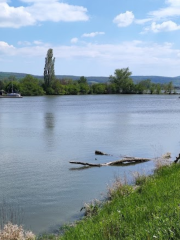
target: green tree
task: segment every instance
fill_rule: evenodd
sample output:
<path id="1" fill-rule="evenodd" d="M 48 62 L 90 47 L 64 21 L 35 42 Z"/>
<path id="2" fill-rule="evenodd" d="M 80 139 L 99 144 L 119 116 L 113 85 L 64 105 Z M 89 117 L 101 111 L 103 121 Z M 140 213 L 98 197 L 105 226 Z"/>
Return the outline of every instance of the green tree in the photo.
<path id="1" fill-rule="evenodd" d="M 118 91 L 117 87 L 115 83 L 107 83 L 107 93 L 110 94 L 116 94 Z"/>
<path id="2" fill-rule="evenodd" d="M 64 85 L 61 84 L 59 80 L 58 81 L 57 79 L 53 81 L 52 84 L 53 94 L 58 95 L 64 95 L 65 93 L 65 89 Z"/>
<path id="3" fill-rule="evenodd" d="M 19 83 L 14 75 L 11 75 L 7 77 L 3 82 L 4 87 L 6 92 L 10 93 L 13 92 L 19 92 Z"/>
<path id="4" fill-rule="evenodd" d="M 80 94 L 88 94 L 90 89 L 88 84 L 82 83 L 79 84 L 80 90 Z"/>
<path id="5" fill-rule="evenodd" d="M 79 84 L 87 84 L 87 79 L 83 76 L 82 75 L 78 81 Z"/>
<path id="6" fill-rule="evenodd" d="M 153 91 L 153 84 L 152 84 L 150 79 L 145 79 L 147 80 L 143 80 L 138 83 L 140 88 L 142 89 L 143 87 L 143 93 L 147 93 L 151 92 L 152 89 Z"/>
<path id="7" fill-rule="evenodd" d="M 88 94 L 90 90 L 90 88 L 88 84 L 87 79 L 83 76 L 81 76 L 79 80 L 76 82 L 79 84 L 79 88 L 80 94 Z"/>
<path id="8" fill-rule="evenodd" d="M 150 93 L 151 94 L 155 93 L 156 90 L 157 92 L 157 88 L 156 84 L 152 83 L 151 84 L 149 89 Z"/>
<path id="9" fill-rule="evenodd" d="M 164 85 L 164 93 L 168 93 L 171 94 L 173 92 L 174 88 L 172 81 L 170 82 L 169 83 Z"/>
<path id="10" fill-rule="evenodd" d="M 53 49 L 49 49 L 47 52 L 47 55 L 45 59 L 44 75 L 44 77 L 45 89 L 51 86 L 52 81 L 55 79 L 55 73 L 54 68 L 55 58 L 53 58 Z"/>
<path id="11" fill-rule="evenodd" d="M 44 95 L 44 91 L 42 87 L 39 84 L 39 80 L 34 77 L 30 75 L 26 75 L 26 77 L 21 80 L 20 85 L 20 91 L 22 95 L 27 96 L 35 96 Z"/>
<path id="12" fill-rule="evenodd" d="M 20 92 L 20 86 L 19 82 L 16 81 L 12 82 L 11 81 L 9 82 L 9 81 L 5 83 L 7 84 L 4 84 L 5 91 L 9 93 L 14 92 Z"/>
<path id="13" fill-rule="evenodd" d="M 145 86 L 142 84 L 140 83 L 142 82 L 140 82 L 136 84 L 135 88 L 135 92 L 139 94 L 143 94 L 145 90 Z"/>
<path id="14" fill-rule="evenodd" d="M 160 83 L 156 84 L 156 94 L 160 94 L 161 93 L 161 89 L 162 89 L 161 85 L 159 84 Z"/>
<path id="15" fill-rule="evenodd" d="M 12 75 L 8 77 L 8 81 L 14 82 L 17 81 L 16 77 L 13 75 Z"/>
<path id="16" fill-rule="evenodd" d="M 92 90 L 94 94 L 103 94 L 107 93 L 107 88 L 106 84 L 101 83 L 97 83 L 92 85 Z"/>
<path id="17" fill-rule="evenodd" d="M 114 76 L 111 75 L 109 78 L 111 83 L 115 83 L 117 87 L 118 93 L 132 93 L 134 88 L 134 84 L 132 79 L 130 77 L 132 73 L 129 70 L 129 68 L 124 68 L 120 69 L 116 69 L 114 73 Z"/>
<path id="18" fill-rule="evenodd" d="M 4 82 L 5 81 L 0 80 L 0 90 L 3 90 L 5 85 Z"/>
<path id="19" fill-rule="evenodd" d="M 65 86 L 66 94 L 71 95 L 78 95 L 80 91 L 80 88 L 78 83 L 76 82 L 77 83 L 73 82 L 75 83 L 69 84 Z"/>
<path id="20" fill-rule="evenodd" d="M 149 79 L 145 79 L 147 80 L 142 80 L 137 83 L 135 89 L 136 89 L 136 93 L 141 94 L 145 93 L 149 93 L 150 91 L 151 95 L 153 93 L 155 89 L 154 88 L 154 84 L 150 82 L 152 81 Z"/>

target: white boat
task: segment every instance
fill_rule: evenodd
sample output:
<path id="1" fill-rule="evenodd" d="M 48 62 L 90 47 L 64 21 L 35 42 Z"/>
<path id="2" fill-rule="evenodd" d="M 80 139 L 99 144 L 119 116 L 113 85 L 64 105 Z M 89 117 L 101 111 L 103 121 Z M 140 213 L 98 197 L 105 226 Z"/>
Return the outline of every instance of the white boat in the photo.
<path id="1" fill-rule="evenodd" d="M 7 93 L 6 96 L 9 97 L 13 97 L 22 98 L 22 96 L 18 93 Z"/>
<path id="2" fill-rule="evenodd" d="M 0 92 L 0 98 L 22 98 L 21 94 L 19 93 L 13 93 L 15 92 L 9 93 L 4 93 L 4 92 L 2 89 Z"/>

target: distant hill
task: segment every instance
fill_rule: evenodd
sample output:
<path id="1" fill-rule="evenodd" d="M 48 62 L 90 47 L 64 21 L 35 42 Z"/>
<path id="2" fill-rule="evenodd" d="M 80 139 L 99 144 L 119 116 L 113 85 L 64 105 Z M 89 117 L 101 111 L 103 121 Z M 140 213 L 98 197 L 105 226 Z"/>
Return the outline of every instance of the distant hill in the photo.
<path id="1" fill-rule="evenodd" d="M 163 84 L 168 83 L 171 81 L 172 81 L 174 86 L 180 87 L 180 76 L 174 77 L 155 76 L 131 76 L 131 77 L 135 83 L 139 83 L 137 82 L 144 80 L 149 79 L 154 83 L 159 83 Z M 20 79 L 24 78 L 27 74 L 23 73 L 3 72 L 0 72 L 0 80 L 6 78 L 10 76 L 14 76 L 18 79 Z M 109 77 L 104 77 L 88 76 L 90 77 L 86 77 L 88 82 L 92 84 L 93 83 L 104 83 L 108 81 L 109 79 Z M 68 79 L 77 80 L 81 77 L 80 76 L 66 75 L 57 75 L 55 76 L 59 79 Z M 33 75 L 35 77 L 39 79 L 43 79 L 43 76 Z"/>
<path id="2" fill-rule="evenodd" d="M 15 76 L 17 79 L 21 79 L 25 77 L 27 74 L 28 73 L 21 73 L 7 72 L 0 72 L 0 80 L 5 79 L 3 78 L 7 78 L 11 76 Z M 33 75 L 31 75 L 39 79 L 43 79 L 43 76 Z"/>
<path id="3" fill-rule="evenodd" d="M 101 77 L 89 76 L 91 77 L 86 77 L 87 81 L 90 83 L 104 83 L 108 81 L 109 79 L 109 77 Z M 79 80 L 81 76 L 65 75 L 56 75 L 57 78 L 62 79 L 64 78 L 65 79 Z"/>
<path id="4" fill-rule="evenodd" d="M 180 88 L 180 76 L 176 77 L 171 77 L 155 76 L 134 76 L 130 77 L 132 78 L 135 83 L 136 83 L 142 80 L 149 79 L 152 81 L 150 82 L 164 84 L 168 83 L 172 81 L 174 86 L 179 86 Z"/>
<path id="5" fill-rule="evenodd" d="M 131 77 L 135 84 L 143 80 L 149 79 L 152 81 L 150 82 L 164 84 L 168 83 L 172 81 L 174 86 L 179 86 L 180 88 L 180 76 L 176 77 L 172 77 L 154 76 L 131 76 Z M 109 77 L 101 77 L 89 76 L 91 77 L 86 77 L 88 82 L 91 83 L 102 83 L 107 82 L 109 81 Z M 80 76 L 76 76 L 60 75 L 55 76 L 58 78 L 67 78 L 75 80 L 77 80 L 81 77 Z"/>

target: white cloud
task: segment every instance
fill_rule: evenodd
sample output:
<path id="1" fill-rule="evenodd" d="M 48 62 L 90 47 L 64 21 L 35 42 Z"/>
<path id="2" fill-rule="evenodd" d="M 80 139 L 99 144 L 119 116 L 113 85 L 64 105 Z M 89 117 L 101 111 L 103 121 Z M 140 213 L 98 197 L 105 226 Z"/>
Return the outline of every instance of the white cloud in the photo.
<path id="1" fill-rule="evenodd" d="M 48 0 L 20 0 L 21 2 L 30 3 L 42 3 L 40 2 L 45 3 L 50 3 L 50 1 Z M 57 0 L 51 0 L 51 3 L 59 1 Z"/>
<path id="2" fill-rule="evenodd" d="M 17 28 L 28 25 L 32 25 L 35 24 L 35 20 L 30 13 L 27 12 L 24 7 L 20 7 L 14 8 L 16 7 L 11 7 L 6 3 L 0 2 L 0 27 L 8 27 Z"/>
<path id="3" fill-rule="evenodd" d="M 32 62 L 33 67 L 37 68 L 37 67 L 38 59 L 41 63 L 41 67 L 38 67 L 39 69 L 43 68 L 44 60 L 48 48 L 53 48 L 54 55 L 59 63 L 64 64 L 65 61 L 67 65 L 65 69 L 69 69 L 70 61 L 74 67 L 75 64 L 76 66 L 75 70 L 81 74 L 81 66 L 76 65 L 78 61 L 82 61 L 84 65 L 83 69 L 89 69 L 89 64 L 97 66 L 100 62 L 101 68 L 102 69 L 98 69 L 99 73 L 100 74 L 107 70 L 106 68 L 111 69 L 111 73 L 113 75 L 114 69 L 128 66 L 133 73 L 144 75 L 145 74 L 151 75 L 155 74 L 160 75 L 170 75 L 170 71 L 174 75 L 173 70 L 177 72 L 179 71 L 180 59 L 180 53 L 179 49 L 174 49 L 172 43 L 167 43 L 159 44 L 150 42 L 150 43 L 143 42 L 139 41 L 133 41 L 129 42 L 123 42 L 119 44 L 84 44 L 81 46 L 77 45 L 69 46 L 62 45 L 58 46 L 55 46 L 44 44 L 37 46 L 34 45 L 21 47 L 16 48 L 9 44 L 4 42 L 0 42 L 0 52 L 3 52 L 4 59 L 0 60 L 6 62 L 9 56 L 12 62 L 11 56 L 14 55 L 14 59 L 15 63 L 11 66 L 13 69 L 14 64 L 19 62 L 20 67 L 22 59 L 23 58 L 23 64 L 27 63 L 27 69 L 29 69 L 29 62 Z M 91 75 L 94 74 L 92 67 L 91 69 Z M 34 61 L 34 57 L 36 57 L 36 61 Z M 12 71 L 11 67 L 8 71 Z M 27 56 L 24 59 L 23 56 Z M 150 68 L 152 71 L 151 73 Z"/>
<path id="4" fill-rule="evenodd" d="M 162 8 L 158 10 L 150 12 L 149 15 L 153 17 L 155 19 L 166 19 L 170 17 L 175 17 L 180 15 L 180 0 L 166 0 L 166 3 L 170 6 L 168 6 L 164 8 Z"/>
<path id="5" fill-rule="evenodd" d="M 13 7 L 7 4 L 5 0 L 0 0 L 0 27 L 7 27 L 18 28 L 20 27 L 34 25 L 38 23 L 38 22 L 49 21 L 57 22 L 62 21 L 68 22 L 79 21 L 87 21 L 89 18 L 87 14 L 87 9 L 81 6 L 70 5 L 65 3 L 61 3 L 57 0 L 51 0 L 51 4 L 49 4 L 49 1 L 45 0 L 25 0 L 22 2 L 29 3 L 27 6 Z"/>
<path id="6" fill-rule="evenodd" d="M 77 43 L 78 42 L 78 38 L 72 38 L 71 41 L 71 43 Z"/>
<path id="7" fill-rule="evenodd" d="M 164 32 L 180 30 L 180 25 L 179 25 L 172 19 L 176 17 L 176 20 L 180 15 L 180 0 L 166 0 L 165 2 L 168 6 L 155 11 L 149 12 L 148 14 L 148 18 L 146 19 L 141 19 L 135 20 L 135 23 L 138 24 L 143 24 L 147 23 L 151 21 L 151 25 L 148 26 L 143 29 L 142 34 L 146 33 L 150 31 L 156 33 L 160 32 Z"/>
<path id="8" fill-rule="evenodd" d="M 28 41 L 18 41 L 18 45 L 26 46 L 30 46 L 32 44 Z"/>
<path id="9" fill-rule="evenodd" d="M 36 45 L 42 45 L 43 43 L 43 42 L 39 40 L 36 40 L 32 42 Z"/>
<path id="10" fill-rule="evenodd" d="M 152 21 L 152 19 L 150 18 L 146 18 L 148 19 L 136 19 L 133 21 L 137 24 L 141 24 L 139 25 L 143 24 L 142 25 L 148 22 Z"/>
<path id="11" fill-rule="evenodd" d="M 79 6 L 69 5 L 65 3 L 60 3 L 57 1 L 53 1 L 50 5 L 49 2 L 44 1 L 46 2 L 37 1 L 37 2 L 33 4 L 33 5 L 26 8 L 29 13 L 34 16 L 35 20 L 38 21 L 42 22 L 43 21 L 52 21 L 56 22 L 63 21 L 67 22 L 80 21 L 86 21 L 89 19 L 87 15 L 87 9 L 83 7 Z"/>
<path id="12" fill-rule="evenodd" d="M 157 11 L 150 12 L 150 16 L 154 19 L 156 20 L 161 19 L 166 19 L 170 17 L 172 17 L 179 16 L 180 14 L 180 8 L 178 7 L 171 7 L 167 8 L 161 9 Z"/>
<path id="13" fill-rule="evenodd" d="M 122 13 L 115 17 L 113 21 L 114 23 L 118 25 L 118 27 L 126 27 L 132 24 L 134 20 L 134 15 L 132 12 L 128 11 L 124 12 L 126 13 Z"/>
<path id="14" fill-rule="evenodd" d="M 86 33 L 81 36 L 84 37 L 94 37 L 98 35 L 103 35 L 106 33 L 102 32 L 93 32 L 91 33 Z"/>
<path id="15" fill-rule="evenodd" d="M 150 30 L 156 33 L 158 32 L 167 31 L 165 32 L 170 31 L 180 30 L 180 25 L 178 25 L 175 23 L 171 21 L 166 21 L 168 22 L 164 22 L 160 24 L 158 24 L 155 22 L 152 23 L 150 28 L 147 28 L 146 31 L 149 31 Z"/>
<path id="16" fill-rule="evenodd" d="M 33 42 L 27 41 L 18 41 L 18 45 L 25 47 L 28 46 L 39 45 L 43 45 L 45 44 L 41 41 L 39 40 L 34 40 Z"/>
<path id="17" fill-rule="evenodd" d="M 8 48 L 12 48 L 13 46 L 14 45 L 9 45 L 9 44 L 3 41 L 0 41 L 0 46 L 1 50 L 3 47 L 4 49 Z"/>
<path id="18" fill-rule="evenodd" d="M 13 45 L 9 45 L 9 44 L 3 41 L 0 41 L 0 53 L 5 55 L 9 55 L 10 56 L 14 54 L 15 47 Z"/>
<path id="19" fill-rule="evenodd" d="M 177 7 L 175 6 L 180 6 L 180 0 L 166 0 L 166 4 L 167 3 L 171 5 Z"/>

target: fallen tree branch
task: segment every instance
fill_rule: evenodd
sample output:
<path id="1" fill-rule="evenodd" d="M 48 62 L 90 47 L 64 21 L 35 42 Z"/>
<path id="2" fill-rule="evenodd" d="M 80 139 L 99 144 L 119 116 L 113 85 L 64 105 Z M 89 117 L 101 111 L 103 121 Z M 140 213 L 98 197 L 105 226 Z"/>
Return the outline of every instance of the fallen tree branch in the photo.
<path id="1" fill-rule="evenodd" d="M 130 157 L 126 157 L 120 160 L 109 162 L 108 163 L 96 164 L 82 162 L 78 162 L 70 161 L 69 163 L 73 164 L 77 164 L 93 167 L 109 166 L 111 166 L 120 165 L 140 163 L 150 161 L 151 159 L 144 158 Z"/>
<path id="2" fill-rule="evenodd" d="M 100 167 L 103 165 L 101 164 L 94 164 L 82 162 L 77 162 L 71 161 L 68 163 L 74 164 L 78 164 L 86 166 L 95 167 Z"/>
<path id="3" fill-rule="evenodd" d="M 175 158 L 177 159 L 173 162 L 175 163 L 179 162 L 177 161 L 180 160 L 180 153 L 178 157 Z"/>

